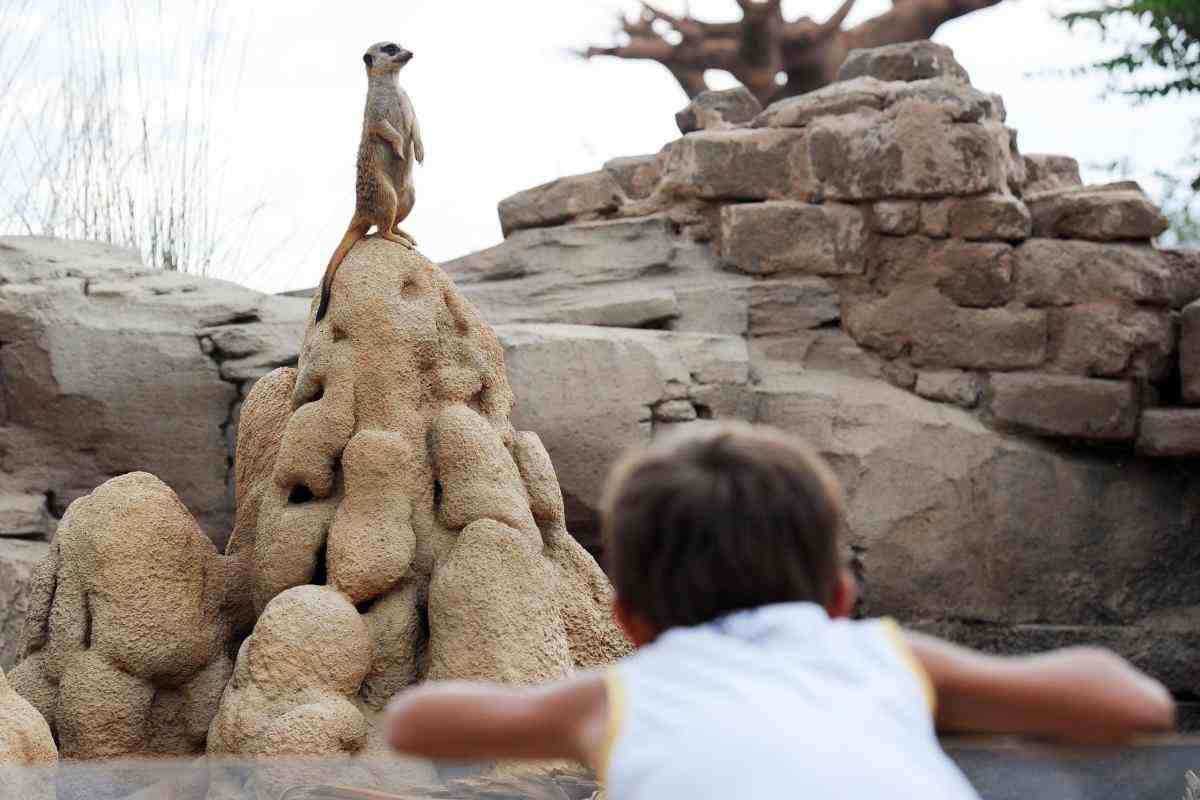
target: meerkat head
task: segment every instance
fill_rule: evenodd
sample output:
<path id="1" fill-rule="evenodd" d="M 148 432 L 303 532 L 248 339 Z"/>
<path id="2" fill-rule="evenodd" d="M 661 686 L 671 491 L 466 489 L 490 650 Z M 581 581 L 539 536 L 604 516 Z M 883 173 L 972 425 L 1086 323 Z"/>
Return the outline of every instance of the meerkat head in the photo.
<path id="1" fill-rule="evenodd" d="M 397 72 L 405 66 L 413 57 L 413 53 L 392 42 L 381 42 L 373 45 L 365 52 L 362 58 L 369 75 L 379 75 Z"/>

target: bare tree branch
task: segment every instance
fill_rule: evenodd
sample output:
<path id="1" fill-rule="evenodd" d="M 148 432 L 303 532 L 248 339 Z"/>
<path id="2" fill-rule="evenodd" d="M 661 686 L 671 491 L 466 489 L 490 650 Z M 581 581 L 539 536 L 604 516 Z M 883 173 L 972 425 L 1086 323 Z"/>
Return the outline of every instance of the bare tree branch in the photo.
<path id="1" fill-rule="evenodd" d="M 783 18 L 780 0 L 735 0 L 743 15 L 736 22 L 712 22 L 693 18 L 687 4 L 682 16 L 662 10 L 650 2 L 644 2 L 639 19 L 622 21 L 620 30 L 630 41 L 610 47 L 590 47 L 580 53 L 586 57 L 604 56 L 657 61 L 670 71 L 690 98 L 708 88 L 703 71 L 716 68 L 730 72 L 765 104 L 779 98 L 810 91 L 832 81 L 850 49 L 929 38 L 941 24 L 958 17 L 995 5 L 1003 0 L 894 0 L 891 10 L 847 30 L 842 27 L 855 5 L 855 0 L 844 0 L 832 16 L 820 24 L 805 15 L 789 21 Z M 660 32 L 664 23 L 678 38 L 669 39 Z M 781 87 L 776 76 L 784 74 L 787 80 Z"/>

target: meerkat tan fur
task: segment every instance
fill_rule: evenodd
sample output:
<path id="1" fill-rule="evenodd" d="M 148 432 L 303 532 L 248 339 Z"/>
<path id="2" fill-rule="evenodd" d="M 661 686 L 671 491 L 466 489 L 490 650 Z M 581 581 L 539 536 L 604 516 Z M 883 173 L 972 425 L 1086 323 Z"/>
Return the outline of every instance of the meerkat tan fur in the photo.
<path id="1" fill-rule="evenodd" d="M 339 266 L 356 242 L 374 225 L 380 237 L 409 248 L 415 247 L 416 241 L 398 226 L 409 215 L 416 200 L 412 177 L 414 160 L 423 164 L 424 148 L 416 115 L 408 95 L 398 84 L 398 74 L 413 56 L 411 52 L 393 43 L 381 42 L 371 46 L 362 56 L 369 81 L 357 165 L 355 213 L 342 240 L 333 254 L 322 279 L 316 321 L 321 321 L 328 309 L 333 280 Z"/>

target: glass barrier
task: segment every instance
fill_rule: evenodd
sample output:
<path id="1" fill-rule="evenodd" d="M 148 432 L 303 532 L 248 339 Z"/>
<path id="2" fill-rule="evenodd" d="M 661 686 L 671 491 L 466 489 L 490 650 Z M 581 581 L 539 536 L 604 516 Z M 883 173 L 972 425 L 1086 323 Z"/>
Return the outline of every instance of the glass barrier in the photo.
<path id="1" fill-rule="evenodd" d="M 220 762 L 205 759 L 104 762 L 64 762 L 54 769 L 0 768 L 0 798 L 28 800 L 375 800 L 592 800 L 603 796 L 594 776 L 569 766 L 448 765 L 403 758 L 383 757 L 336 760 Z M 985 800 L 1200 800 L 1200 778 L 1189 771 L 1200 773 L 1200 737 L 1172 737 L 1118 750 L 1065 751 L 1002 740 L 946 740 L 943 745 Z"/>

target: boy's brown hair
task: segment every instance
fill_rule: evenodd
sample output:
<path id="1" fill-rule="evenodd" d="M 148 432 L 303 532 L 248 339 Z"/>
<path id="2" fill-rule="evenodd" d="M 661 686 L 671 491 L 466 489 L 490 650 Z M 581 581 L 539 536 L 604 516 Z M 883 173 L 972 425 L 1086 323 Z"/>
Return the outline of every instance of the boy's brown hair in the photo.
<path id="1" fill-rule="evenodd" d="M 627 455 L 610 473 L 604 505 L 603 536 L 608 571 L 623 604 L 657 631 L 703 623 L 730 612 L 780 602 L 809 601 L 827 606 L 835 593 L 840 571 L 840 544 L 844 521 L 844 507 L 839 483 L 824 460 L 799 440 L 773 429 L 745 424 L 722 423 L 661 441 Z"/>

